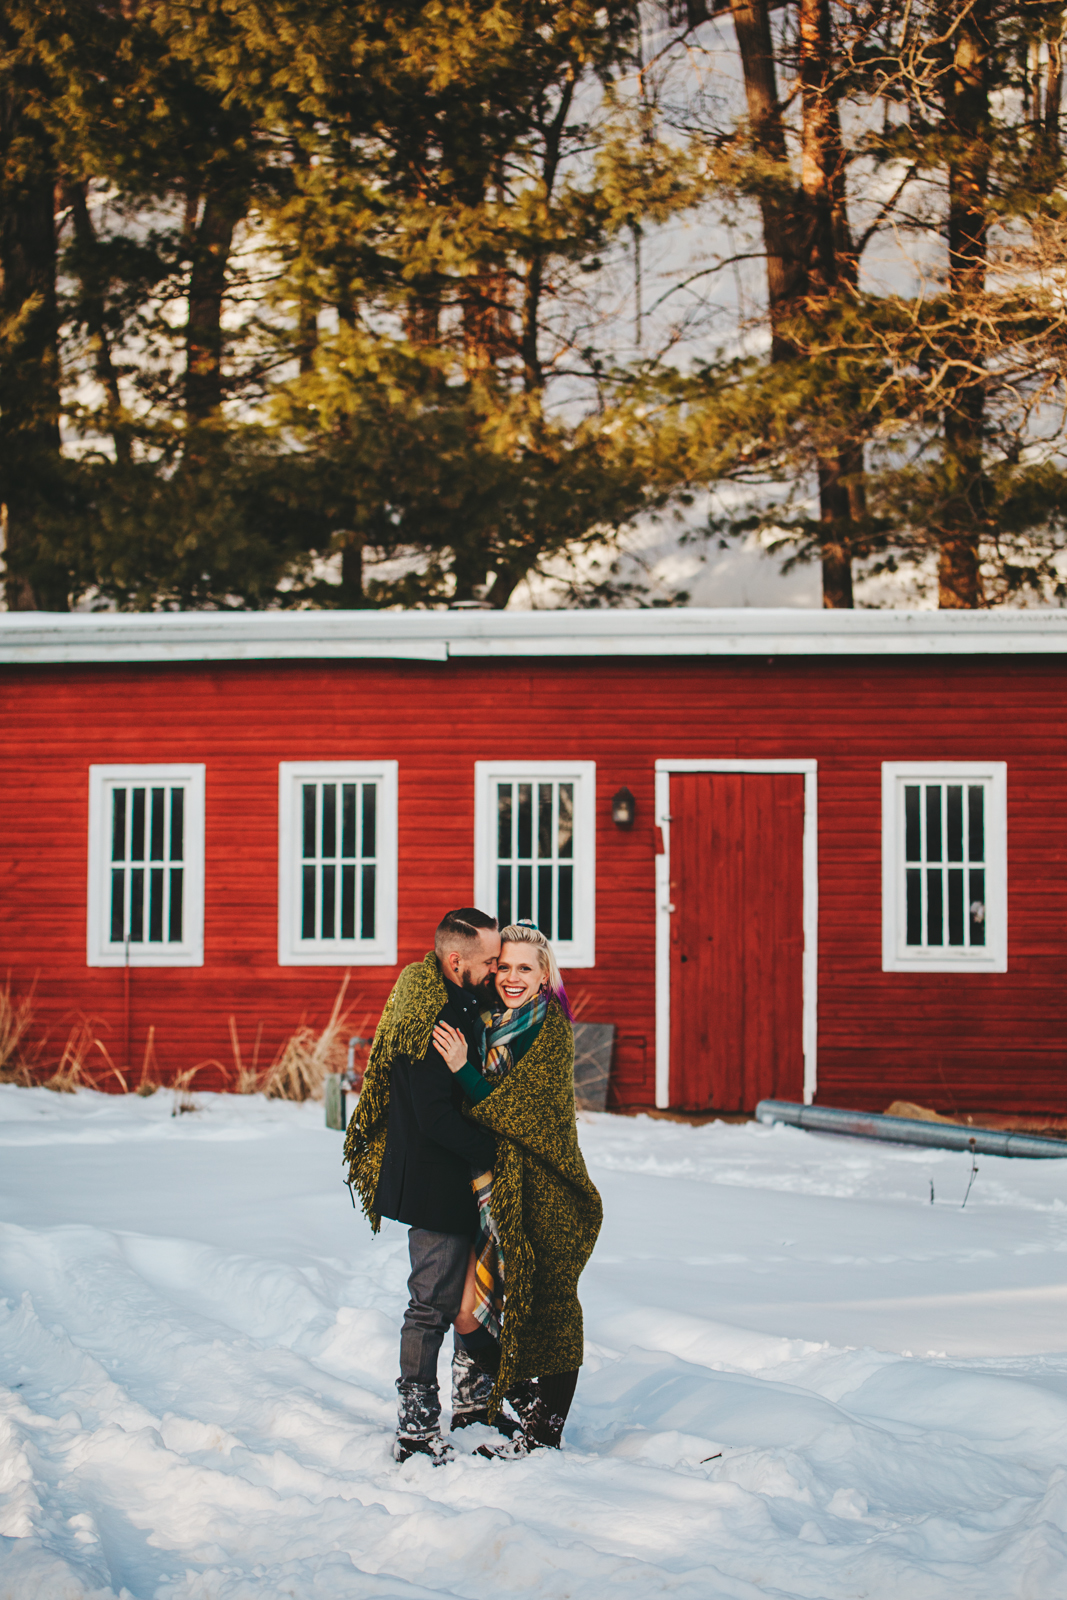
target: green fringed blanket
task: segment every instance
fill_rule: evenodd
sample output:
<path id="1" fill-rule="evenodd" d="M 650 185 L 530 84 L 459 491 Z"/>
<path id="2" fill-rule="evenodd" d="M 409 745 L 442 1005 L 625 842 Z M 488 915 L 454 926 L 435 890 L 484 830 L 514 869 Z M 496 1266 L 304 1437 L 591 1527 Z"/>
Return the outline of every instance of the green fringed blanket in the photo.
<path id="1" fill-rule="evenodd" d="M 430 951 L 421 963 L 414 963 L 404 968 L 386 1002 L 375 1035 L 357 1106 L 347 1129 L 343 1158 L 349 1168 L 349 1182 L 358 1193 L 374 1234 L 379 1231 L 381 1219 L 373 1206 L 386 1144 L 392 1061 L 402 1054 L 412 1060 L 423 1060 L 431 1046 L 434 1023 L 447 1002 L 447 990 L 434 954 Z"/>
<path id="2" fill-rule="evenodd" d="M 577 1293 L 578 1280 L 596 1242 L 603 1216 L 601 1199 L 588 1174 L 577 1140 L 573 1075 L 573 1032 L 555 999 L 531 1047 L 487 1098 L 467 1110 L 466 1114 L 498 1135 L 498 1152 L 493 1174 L 492 1205 L 503 1255 L 506 1298 L 501 1343 L 501 1368 L 490 1411 L 515 1381 L 574 1370 L 583 1362 L 583 1316 Z"/>
<path id="3" fill-rule="evenodd" d="M 576 1284 L 594 1246 L 602 1222 L 602 1205 L 578 1146 L 573 1083 L 573 1032 L 556 1001 L 550 1003 L 544 1024 L 529 1050 L 517 1061 L 506 1079 L 476 1106 L 466 1106 L 466 1114 L 498 1135 L 498 1150 L 493 1179 L 493 1209 L 504 1257 L 506 1298 L 501 1344 L 501 1368 L 490 1409 L 494 1413 L 504 1392 L 517 1380 L 575 1370 L 583 1361 L 583 1322 Z M 448 997 L 432 952 L 423 961 L 404 968 L 386 1004 L 375 1037 L 357 1108 L 348 1128 L 344 1154 L 351 1182 L 375 1233 L 381 1224 L 373 1203 L 386 1142 L 391 1064 L 399 1054 L 418 1060 L 428 1052 L 436 1019 Z"/>

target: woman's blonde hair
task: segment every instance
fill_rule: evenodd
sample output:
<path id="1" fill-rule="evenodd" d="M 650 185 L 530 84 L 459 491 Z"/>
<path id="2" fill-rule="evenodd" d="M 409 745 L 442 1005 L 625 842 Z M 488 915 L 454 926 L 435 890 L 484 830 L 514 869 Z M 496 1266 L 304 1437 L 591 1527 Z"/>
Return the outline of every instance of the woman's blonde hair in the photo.
<path id="1" fill-rule="evenodd" d="M 545 935 L 532 923 L 521 922 L 508 925 L 500 930 L 501 945 L 511 942 L 532 946 L 537 950 L 539 963 L 546 978 L 550 992 L 559 1002 L 568 1020 L 572 1017 L 571 1010 L 552 945 Z"/>

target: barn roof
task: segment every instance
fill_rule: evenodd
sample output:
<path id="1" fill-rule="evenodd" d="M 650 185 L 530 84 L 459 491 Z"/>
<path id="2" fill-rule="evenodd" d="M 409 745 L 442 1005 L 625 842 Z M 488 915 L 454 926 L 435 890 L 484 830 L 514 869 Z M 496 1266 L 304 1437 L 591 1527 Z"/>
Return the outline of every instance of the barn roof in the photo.
<path id="1" fill-rule="evenodd" d="M 0 664 L 234 661 L 327 658 L 443 661 L 453 658 L 577 657 L 946 655 L 1067 653 L 1067 610 L 913 611 L 686 608 L 641 610 L 569 610 L 496 612 L 479 610 L 395 611 L 311 611 L 140 613 L 0 613 Z"/>

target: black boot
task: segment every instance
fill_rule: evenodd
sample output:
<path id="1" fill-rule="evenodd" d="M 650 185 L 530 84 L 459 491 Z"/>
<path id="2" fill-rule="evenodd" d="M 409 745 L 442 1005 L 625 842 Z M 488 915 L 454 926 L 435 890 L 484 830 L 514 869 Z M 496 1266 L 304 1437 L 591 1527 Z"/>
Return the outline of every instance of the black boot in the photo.
<path id="1" fill-rule="evenodd" d="M 452 1418 L 451 1427 L 453 1431 L 478 1423 L 493 1427 L 509 1438 L 519 1431 L 519 1422 L 499 1411 L 493 1423 L 489 1422 L 488 1407 L 495 1380 L 485 1371 L 462 1345 L 457 1344 L 453 1356 L 452 1379 Z"/>
<path id="2" fill-rule="evenodd" d="M 458 1342 L 454 1350 L 452 1368 L 452 1431 L 475 1424 L 488 1422 L 488 1403 L 495 1381 L 475 1361 L 471 1354 Z"/>
<path id="3" fill-rule="evenodd" d="M 524 1440 L 528 1449 L 543 1447 L 560 1449 L 563 1429 L 573 1399 L 578 1375 L 576 1370 L 523 1382 L 516 1385 L 505 1397 L 519 1417 Z"/>
<path id="4" fill-rule="evenodd" d="M 478 1453 L 490 1457 L 515 1459 L 529 1455 L 533 1450 L 544 1447 L 557 1449 L 561 1447 L 563 1429 L 576 1387 L 577 1370 L 542 1378 L 520 1381 L 507 1391 L 504 1397 L 519 1419 L 519 1428 L 506 1444 L 480 1446 Z"/>
<path id="5" fill-rule="evenodd" d="M 429 1456 L 437 1466 L 453 1458 L 452 1444 L 442 1437 L 440 1430 L 440 1402 L 437 1386 L 400 1378 L 397 1382 L 398 1398 L 398 1426 L 393 1450 L 394 1458 L 401 1463 L 418 1453 Z"/>

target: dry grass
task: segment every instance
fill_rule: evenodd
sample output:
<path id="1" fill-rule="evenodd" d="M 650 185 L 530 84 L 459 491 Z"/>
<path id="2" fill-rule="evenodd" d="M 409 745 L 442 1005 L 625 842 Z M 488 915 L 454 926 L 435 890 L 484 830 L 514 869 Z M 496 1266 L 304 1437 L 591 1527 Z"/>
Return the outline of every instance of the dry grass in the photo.
<path id="1" fill-rule="evenodd" d="M 346 1068 L 350 1010 L 342 1009 L 350 977 L 346 974 L 339 990 L 327 1025 L 319 1033 L 303 1022 L 284 1043 L 257 1086 L 258 1091 L 271 1098 L 282 1098 L 297 1101 L 323 1098 L 326 1074 L 343 1072 Z"/>
<path id="2" fill-rule="evenodd" d="M 247 1067 L 243 1061 L 235 1016 L 231 1014 L 229 1018 L 229 1029 L 236 1076 L 235 1090 L 239 1094 L 253 1094 L 260 1091 L 260 1070 L 258 1066 L 258 1059 L 263 1027 L 263 1022 L 258 1023 L 251 1065 Z"/>
<path id="3" fill-rule="evenodd" d="M 124 1093 L 130 1092 L 126 1077 L 115 1065 L 106 1046 L 98 1035 L 96 1020 L 80 1014 L 69 1034 L 56 1068 L 50 1077 L 44 1081 L 43 1087 L 57 1092 L 71 1093 L 80 1087 L 100 1089 L 99 1064 L 95 1062 L 96 1072 L 91 1071 L 89 1064 L 95 1052 L 101 1056 L 105 1065 L 104 1080 L 113 1075 L 119 1083 Z"/>
<path id="4" fill-rule="evenodd" d="M 10 975 L 0 992 L 0 1082 L 14 1083 L 24 1087 L 34 1084 L 34 1068 L 44 1042 L 39 1042 L 35 1048 L 27 1046 L 26 1039 L 33 1022 L 33 1001 L 36 984 L 36 977 L 28 994 L 20 997 L 12 995 Z"/>
<path id="5" fill-rule="evenodd" d="M 101 1035 L 102 1025 L 81 1013 L 71 1028 L 59 1060 L 42 1085 L 56 1092 L 71 1093 L 81 1087 L 100 1090 L 112 1076 L 123 1092 L 149 1096 L 168 1086 L 174 1094 L 173 1116 L 197 1110 L 190 1086 L 198 1073 L 211 1066 L 233 1079 L 236 1092 L 299 1101 L 323 1098 L 327 1074 L 346 1072 L 349 1037 L 357 1028 L 350 1020 L 359 998 L 346 1007 L 345 1002 L 350 976 L 345 974 L 325 1027 L 318 1031 L 303 1020 L 282 1045 L 267 1068 L 259 1066 L 263 1023 L 258 1024 L 250 1062 L 242 1054 L 236 1016 L 228 1017 L 233 1069 L 217 1059 L 203 1061 L 178 1073 L 167 1084 L 155 1054 L 155 1025 L 149 1026 L 140 1072 L 132 1091 L 126 1075 L 115 1065 Z M 33 1020 L 33 990 L 22 999 L 12 995 L 10 981 L 0 990 L 0 1080 L 31 1086 L 42 1081 L 34 1067 L 44 1041 L 27 1054 L 24 1043 Z M 361 1037 L 356 1054 L 356 1077 L 365 1062 L 369 1037 Z M 365 1012 L 357 1026 L 361 1036 L 373 1034 L 373 1015 Z"/>
<path id="6" fill-rule="evenodd" d="M 191 1085 L 195 1075 L 209 1065 L 219 1065 L 215 1062 L 211 1061 L 197 1064 L 176 1074 L 170 1086 L 174 1096 L 171 1115 L 176 1116 L 197 1111 L 197 1105 L 192 1096 Z"/>
<path id="7" fill-rule="evenodd" d="M 150 1025 L 148 1031 L 140 1075 L 135 1093 L 142 1097 L 150 1097 L 162 1087 L 160 1069 L 156 1058 L 154 1041 L 155 1029 L 154 1025 Z"/>

